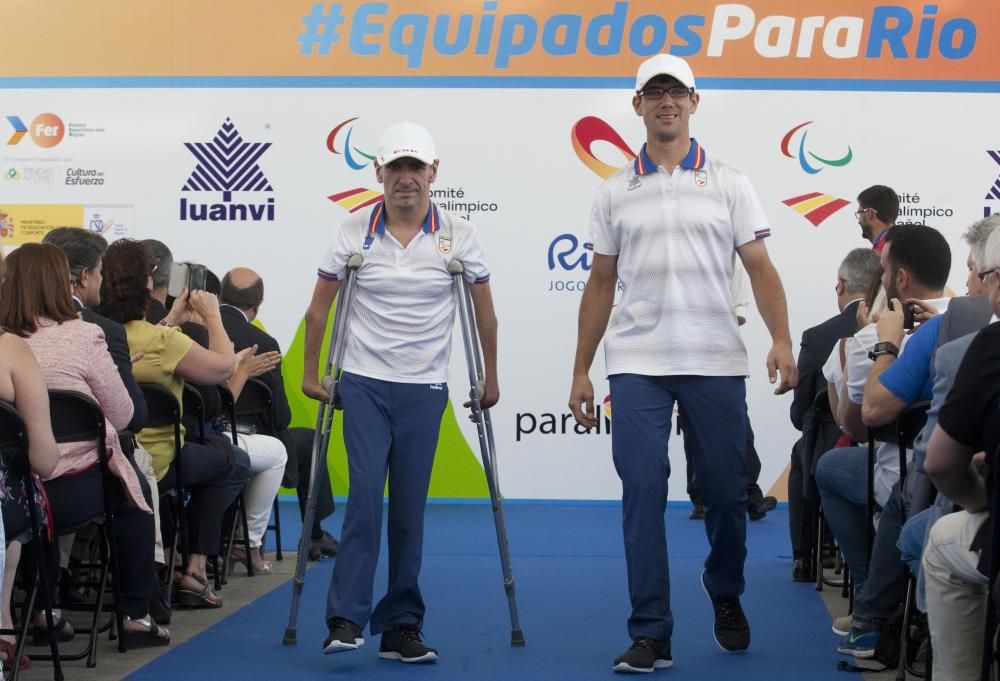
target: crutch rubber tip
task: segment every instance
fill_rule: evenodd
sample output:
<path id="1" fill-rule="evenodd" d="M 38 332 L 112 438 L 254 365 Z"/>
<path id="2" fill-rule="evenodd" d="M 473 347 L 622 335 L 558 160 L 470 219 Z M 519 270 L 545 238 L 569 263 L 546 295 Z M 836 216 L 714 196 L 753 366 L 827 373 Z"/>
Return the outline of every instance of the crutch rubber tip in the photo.
<path id="1" fill-rule="evenodd" d="M 286 628 L 282 641 L 283 645 L 295 645 L 297 642 L 297 633 L 295 629 L 291 628 Z"/>
<path id="2" fill-rule="evenodd" d="M 525 646 L 525 640 L 522 629 L 518 628 L 511 631 L 511 646 L 521 647 Z"/>

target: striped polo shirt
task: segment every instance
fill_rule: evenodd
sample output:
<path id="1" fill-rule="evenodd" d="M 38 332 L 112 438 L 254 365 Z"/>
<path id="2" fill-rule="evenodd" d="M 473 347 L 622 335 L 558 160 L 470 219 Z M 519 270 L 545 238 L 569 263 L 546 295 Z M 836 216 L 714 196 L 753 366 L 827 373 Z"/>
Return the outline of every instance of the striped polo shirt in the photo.
<path id="1" fill-rule="evenodd" d="M 392 227 L 386 225 L 384 202 L 379 202 L 368 215 L 361 212 L 346 217 L 338 226 L 319 267 L 318 277 L 339 282 L 346 277 L 346 263 L 352 254 L 360 253 L 364 260 L 358 274 L 343 368 L 352 373 L 372 378 L 403 383 L 442 383 L 447 381 L 455 308 L 447 265 L 455 257 L 464 264 L 466 280 L 471 283 L 483 283 L 489 281 L 489 271 L 476 230 L 468 221 L 440 210 L 431 203 L 422 229 L 405 248 L 391 233 Z"/>
<path id="2" fill-rule="evenodd" d="M 621 298 L 613 310 L 604 341 L 607 374 L 743 376 L 748 374 L 746 350 L 738 330 L 731 292 L 736 247 L 770 235 L 769 225 L 757 195 L 746 176 L 724 161 L 707 153 L 692 137 L 690 152 L 671 173 L 651 162 L 644 144 L 635 160 L 602 183 L 592 209 L 592 239 L 595 253 L 617 256 L 617 274 L 623 286 Z"/>

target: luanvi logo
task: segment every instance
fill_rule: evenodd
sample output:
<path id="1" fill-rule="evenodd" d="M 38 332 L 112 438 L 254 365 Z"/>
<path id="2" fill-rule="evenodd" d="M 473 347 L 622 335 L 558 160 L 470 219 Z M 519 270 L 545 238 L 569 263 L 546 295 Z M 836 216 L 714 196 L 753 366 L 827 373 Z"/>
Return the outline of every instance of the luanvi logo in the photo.
<path id="1" fill-rule="evenodd" d="M 222 192 L 222 203 L 193 203 L 183 196 L 180 200 L 180 220 L 185 221 L 274 221 L 274 198 L 268 197 L 264 203 L 243 203 L 233 202 L 233 192 L 272 192 L 273 189 L 257 162 L 272 144 L 268 142 L 246 142 L 228 117 L 210 142 L 184 143 L 197 160 L 197 165 L 181 189 L 185 192 Z"/>

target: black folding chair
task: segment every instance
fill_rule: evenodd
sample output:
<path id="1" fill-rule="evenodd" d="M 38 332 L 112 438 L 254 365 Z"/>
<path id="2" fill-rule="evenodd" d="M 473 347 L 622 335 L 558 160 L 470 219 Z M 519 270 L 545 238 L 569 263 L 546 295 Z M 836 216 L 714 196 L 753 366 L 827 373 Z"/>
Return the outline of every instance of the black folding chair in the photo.
<path id="1" fill-rule="evenodd" d="M 257 378 L 250 378 L 245 384 L 235 405 L 235 416 L 234 423 L 254 425 L 259 433 L 278 438 L 278 434 L 274 426 L 274 404 L 272 391 L 265 382 Z M 277 496 L 273 502 L 272 517 L 272 523 L 268 525 L 267 530 L 273 530 L 275 534 L 276 551 L 275 558 L 279 561 L 283 560 L 281 536 L 280 505 Z"/>
<path id="2" fill-rule="evenodd" d="M 185 493 L 181 483 L 182 459 L 181 406 L 169 390 L 159 384 L 139 383 L 147 406 L 147 419 L 144 428 L 167 427 L 172 429 L 174 450 L 175 483 L 172 489 L 159 491 L 161 514 L 164 509 L 171 515 L 171 523 L 174 530 L 170 547 L 171 553 L 163 580 L 164 602 L 170 604 L 172 595 L 174 564 L 179 551 L 181 551 L 181 564 L 186 566 L 187 552 L 187 525 L 184 511 Z"/>
<path id="3" fill-rule="evenodd" d="M 96 601 L 90 629 L 80 631 L 89 635 L 87 648 L 76 654 L 62 654 L 63 660 L 78 660 L 87 657 L 87 667 L 96 667 L 97 634 L 109 627 L 99 627 L 99 618 L 104 609 L 104 597 L 110 573 L 113 603 L 113 635 L 117 635 L 119 652 L 127 652 L 126 639 L 119 633 L 123 631 L 123 617 L 118 549 L 115 537 L 111 489 L 120 483 L 111 470 L 108 449 L 105 417 L 98 403 L 88 395 L 73 391 L 49 389 L 49 398 L 52 429 L 57 442 L 64 443 L 96 441 L 101 472 L 103 510 L 100 514 L 75 527 L 58 528 L 58 535 L 74 534 L 85 525 L 95 522 L 100 525 L 100 562 L 80 565 L 84 571 L 98 570 L 97 582 L 89 585 L 96 587 Z M 49 656 L 36 656 L 37 659 L 48 659 Z"/>
<path id="4" fill-rule="evenodd" d="M 15 635 L 17 639 L 13 659 L 8 662 L 12 672 L 10 679 L 17 681 L 20 673 L 20 662 L 34 608 L 37 592 L 41 590 L 50 644 L 51 658 L 54 664 L 54 677 L 56 681 L 63 681 L 64 675 L 62 671 L 52 611 L 51 593 L 42 549 L 43 539 L 37 507 L 35 503 L 36 483 L 30 469 L 28 437 L 24 422 L 14 406 L 0 399 L 0 465 L 6 471 L 9 488 L 13 490 L 20 489 L 27 501 L 30 528 L 25 537 L 7 537 L 8 542 L 18 538 L 30 540 L 38 580 L 29 580 L 20 626 L 12 630 L 0 630 L 4 635 Z"/>
<path id="5" fill-rule="evenodd" d="M 827 391 L 823 390 L 816 394 L 809 415 L 804 424 L 803 448 L 804 510 L 803 533 L 807 535 L 804 539 L 810 550 L 810 559 L 817 591 L 822 591 L 824 585 L 848 590 L 849 578 L 835 545 L 835 541 L 826 523 L 819 500 L 819 493 L 815 480 L 816 465 L 823 454 L 834 447 L 841 432 L 834 419 Z M 836 580 L 826 577 L 823 565 L 823 552 L 828 547 L 832 547 L 836 552 L 835 572 L 841 573 L 841 580 Z"/>
<path id="6" fill-rule="evenodd" d="M 254 577 L 245 500 L 245 495 L 242 490 L 232 510 L 233 515 L 225 535 L 226 541 L 223 547 L 223 559 L 221 575 L 221 583 L 226 584 L 232 569 L 231 551 L 235 543 L 235 535 L 238 521 L 241 525 L 243 538 L 244 560 L 248 576 Z M 226 421 L 230 430 L 230 436 L 234 446 L 238 446 L 238 436 L 236 424 L 235 403 L 232 393 L 227 387 L 219 385 L 218 388 Z"/>
<path id="7" fill-rule="evenodd" d="M 894 423 L 879 427 L 868 429 L 869 453 L 868 486 L 869 490 L 867 523 L 868 541 L 868 551 L 867 558 L 870 563 L 874 539 L 874 515 L 875 511 L 874 488 L 874 441 L 896 444 L 899 450 L 899 480 L 900 490 L 904 489 L 907 477 L 907 451 L 912 449 L 918 435 L 925 425 L 930 403 L 924 400 L 910 405 L 901 412 Z M 901 567 L 906 585 L 904 596 L 904 611 L 901 636 L 900 663 L 897 668 L 896 679 L 902 681 L 908 671 L 915 676 L 923 678 L 922 674 L 908 666 L 907 658 L 910 641 L 909 631 L 914 605 L 915 581 L 905 565 Z"/>

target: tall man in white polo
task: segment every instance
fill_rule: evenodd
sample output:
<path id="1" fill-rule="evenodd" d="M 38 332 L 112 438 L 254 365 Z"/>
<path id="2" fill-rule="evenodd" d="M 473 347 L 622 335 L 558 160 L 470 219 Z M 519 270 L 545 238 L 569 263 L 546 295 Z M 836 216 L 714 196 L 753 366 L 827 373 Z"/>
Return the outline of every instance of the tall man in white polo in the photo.
<path id="1" fill-rule="evenodd" d="M 699 444 L 696 465 L 706 508 L 706 530 L 711 547 L 701 581 L 715 608 L 714 638 L 725 651 L 743 651 L 750 643 L 749 626 L 740 606 L 746 550 L 745 385 L 748 363 L 729 292 L 736 255 L 747 270 L 758 308 L 774 341 L 766 363 L 772 384 L 781 375 L 777 394 L 789 390 L 797 381 L 782 285 L 762 240 L 769 235 L 768 222 L 748 178 L 689 137 L 689 120 L 700 103 L 692 70 L 682 58 L 659 54 L 640 65 L 632 105 L 647 129 L 647 140 L 636 159 L 602 183 L 592 209 L 594 261 L 580 307 L 578 343 L 569 405 L 579 423 L 592 428 L 596 422 L 589 371 L 602 336 L 614 410 L 613 459 L 623 485 L 623 525 L 632 613 L 627 626 L 633 645 L 613 663 L 616 672 L 646 672 L 672 665 L 670 642 L 672 630 L 664 517 L 669 469 L 667 446 L 674 403 L 679 403 Z M 623 283 L 622 297 L 612 313 L 617 279 Z"/>
<path id="2" fill-rule="evenodd" d="M 343 405 L 343 430 L 348 459 L 350 486 L 339 551 L 329 591 L 326 616 L 330 633 L 322 648 L 326 654 L 358 649 L 363 642 L 362 632 L 367 623 L 372 634 L 382 634 L 379 656 L 411 663 L 436 661 L 438 652 L 422 643 L 421 630 L 425 609 L 418 582 L 422 556 L 423 518 L 440 424 L 448 399 L 447 377 L 455 308 L 447 265 L 453 258 L 462 261 L 471 290 L 487 375 L 481 406 L 488 409 L 499 400 L 496 366 L 497 325 L 489 283 L 489 270 L 475 229 L 468 221 L 440 210 L 429 200 L 429 188 L 436 178 L 439 163 L 430 134 L 421 126 L 404 121 L 386 128 L 379 142 L 375 165 L 376 178 L 384 187 L 384 199 L 369 212 L 348 216 L 339 224 L 318 270 L 318 279 L 307 314 L 303 393 L 322 401 L 329 398 L 318 379 L 319 354 L 328 315 L 352 254 L 360 253 L 365 260 L 358 271 L 338 394 Z M 386 595 L 372 608 L 373 580 L 379 553 L 384 488 L 388 474 L 389 585 Z"/>

